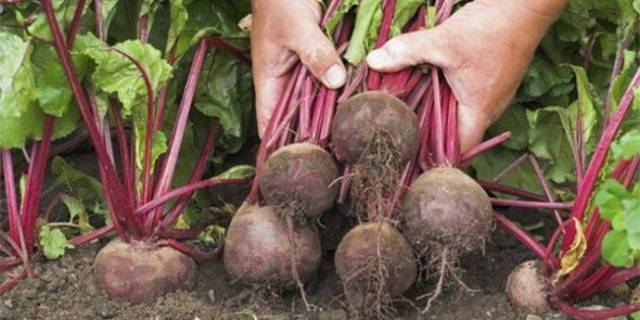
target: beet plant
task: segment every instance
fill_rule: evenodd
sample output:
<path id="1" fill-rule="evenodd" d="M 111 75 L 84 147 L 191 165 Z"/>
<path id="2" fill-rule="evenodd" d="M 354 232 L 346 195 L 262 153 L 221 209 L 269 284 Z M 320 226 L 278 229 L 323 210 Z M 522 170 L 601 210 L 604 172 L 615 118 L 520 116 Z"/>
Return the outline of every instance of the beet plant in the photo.
<path id="1" fill-rule="evenodd" d="M 37 42 L 31 37 L 14 30 L 0 28 L 0 69 L 3 70 L 0 76 L 0 160 L 2 167 L 0 177 L 2 188 L 0 195 L 2 218 L 2 229 L 0 233 L 1 271 L 8 271 L 6 279 L 0 286 L 0 293 L 4 293 L 14 287 L 22 278 L 35 276 L 34 265 L 43 255 L 48 258 L 57 258 L 56 249 L 63 250 L 70 245 L 64 240 L 61 248 L 53 248 L 49 242 L 61 238 L 66 240 L 59 230 L 52 230 L 42 225 L 48 218 L 43 203 L 44 180 L 51 148 L 53 140 L 70 135 L 76 128 L 78 114 L 60 92 L 64 90 L 58 87 L 60 82 L 48 81 L 58 75 L 59 65 L 49 63 L 51 58 L 55 56 L 52 48 L 49 44 Z"/>
<path id="2" fill-rule="evenodd" d="M 506 293 L 514 305 L 530 312 L 542 313 L 552 308 L 579 319 L 602 319 L 630 315 L 637 319 L 639 304 L 620 305 L 599 310 L 582 309 L 581 304 L 599 294 L 604 294 L 617 285 L 631 281 L 638 277 L 635 221 L 639 212 L 637 177 L 640 150 L 637 143 L 638 135 L 637 127 L 640 78 L 635 51 L 637 44 L 637 11 L 623 3 L 609 5 L 611 10 L 616 10 L 624 14 L 614 21 L 607 17 L 594 15 L 598 24 L 614 22 L 618 24 L 615 30 L 604 31 L 618 39 L 618 46 L 607 68 L 607 78 L 598 78 L 598 67 L 593 64 L 602 58 L 601 54 L 591 49 L 583 51 L 582 66 L 574 65 L 565 68 L 576 78 L 576 102 L 568 103 L 568 108 L 548 107 L 526 112 L 531 125 L 529 132 L 530 138 L 535 144 L 532 153 L 545 160 L 542 165 L 530 155 L 525 155 L 507 169 L 513 169 L 528 161 L 539 175 L 545 170 L 550 179 L 564 184 L 554 189 L 549 183 L 543 186 L 544 196 L 492 183 L 482 184 L 495 191 L 509 194 L 521 199 L 494 199 L 494 203 L 507 204 L 523 200 L 529 203 L 531 208 L 550 209 L 557 224 L 551 236 L 543 243 L 504 215 L 493 214 L 498 226 L 517 239 L 537 257 L 537 261 L 528 261 L 515 268 L 507 281 Z M 551 131 L 560 133 L 558 143 L 544 143 L 541 137 Z M 589 2 L 585 8 L 595 12 L 602 8 Z M 597 46 L 600 40 L 595 39 L 586 43 L 588 49 Z M 568 147 L 555 150 L 555 144 Z M 562 165 L 566 171 L 556 170 Z M 546 154 L 539 151 L 547 147 Z"/>
<path id="3" fill-rule="evenodd" d="M 638 212 L 638 190 L 634 179 L 640 160 L 637 142 L 638 132 L 627 124 L 635 123 L 636 111 L 632 106 L 639 100 L 637 94 L 640 83 L 640 70 L 630 79 L 628 87 L 611 116 L 604 118 L 605 125 L 590 160 L 583 170 L 575 173 L 580 178 L 576 186 L 575 200 L 567 210 L 569 215 L 558 216 L 558 226 L 547 244 L 543 244 L 502 215 L 494 215 L 499 226 L 522 242 L 525 246 L 534 252 L 540 261 L 535 267 L 536 271 L 527 271 L 527 280 L 520 280 L 517 285 L 508 286 L 507 290 L 513 303 L 527 310 L 541 311 L 540 304 L 532 301 L 547 301 L 549 306 L 581 319 L 601 319 L 624 315 L 640 310 L 640 305 L 628 305 L 602 310 L 583 310 L 572 306 L 569 302 L 582 300 L 639 276 L 635 263 L 635 231 L 633 222 Z M 520 294 L 524 288 L 519 286 L 531 286 L 531 283 L 543 283 L 546 287 L 533 299 L 523 299 Z M 577 108 L 585 108 L 585 114 L 592 112 L 591 97 L 585 85 Z M 577 154 L 587 154 L 585 140 L 574 139 Z M 523 266 L 515 270 L 511 277 L 521 279 Z M 579 115 L 575 127 L 582 127 L 586 122 Z M 583 69 L 578 82 L 587 83 Z M 583 136 L 584 132 L 569 132 L 576 137 Z"/>
<path id="4" fill-rule="evenodd" d="M 197 156 L 187 179 L 176 186 L 176 171 L 182 169 L 179 156 L 189 128 L 190 110 L 197 95 L 201 110 L 212 109 L 197 90 L 205 61 L 215 66 L 215 58 L 230 54 L 243 63 L 247 60 L 244 51 L 222 40 L 201 34 L 189 28 L 187 6 L 181 1 L 170 1 L 171 20 L 167 37 L 165 55 L 148 43 L 153 31 L 151 21 L 160 4 L 142 5 L 138 25 L 138 39 L 121 41 L 113 45 L 107 43 L 110 22 L 116 9 L 127 9 L 131 3 L 107 3 L 99 0 L 78 2 L 68 11 L 69 2 L 46 0 L 36 12 L 36 20 L 53 43 L 60 66 L 57 81 L 66 81 L 72 90 L 66 97 L 76 104 L 97 157 L 97 164 L 110 223 L 103 227 L 74 239 L 73 244 L 84 244 L 115 230 L 118 238 L 111 241 L 99 252 L 95 260 L 94 273 L 98 286 L 114 299 L 136 303 L 147 301 L 167 292 L 188 288 L 193 284 L 195 264 L 191 257 L 212 257 L 220 251 L 204 252 L 177 241 L 198 235 L 199 229 L 176 229 L 176 221 L 184 213 L 197 189 L 243 183 L 246 177 L 221 177 L 205 178 L 211 156 L 219 140 L 228 145 L 235 129 L 227 125 L 229 116 L 213 108 L 202 143 L 195 152 Z M 197 44 L 177 109 L 173 109 L 169 78 L 191 45 Z M 63 30 L 58 22 L 60 13 L 74 13 L 67 29 Z M 216 53 L 207 60 L 207 50 L 219 48 Z M 202 5 L 193 1 L 192 6 Z M 115 143 L 110 139 L 113 132 Z"/>
<path id="5" fill-rule="evenodd" d="M 332 117 L 332 111 L 325 111 L 323 105 L 314 106 L 314 95 L 322 91 L 325 96 L 328 89 L 317 86 L 307 68 L 298 63 L 294 70 L 289 82 L 277 105 L 275 113 L 269 122 L 256 155 L 256 175 L 247 199 L 231 221 L 225 241 L 224 260 L 226 269 L 233 279 L 278 289 L 298 288 L 306 307 L 311 308 L 304 289 L 304 284 L 313 278 L 320 265 L 322 253 L 317 225 L 318 220 L 324 212 L 332 208 L 339 190 L 336 181 L 339 177 L 338 167 L 333 157 L 326 149 Z M 336 91 L 325 98 L 335 100 Z"/>
<path id="6" fill-rule="evenodd" d="M 55 117 L 44 113 L 39 106 L 33 105 L 25 106 L 27 110 L 21 111 L 17 108 L 21 102 L 5 104 L 0 119 L 2 130 L 9 129 L 4 135 L 0 151 L 2 162 L 3 197 L 6 204 L 6 219 L 3 224 L 8 226 L 8 230 L 0 230 L 0 250 L 4 254 L 0 263 L 2 272 L 19 268 L 0 285 L 0 293 L 4 293 L 12 288 L 23 278 L 27 276 L 31 278 L 35 276 L 32 264 L 35 257 L 43 255 L 38 243 L 38 220 L 41 207 L 41 199 L 48 156 L 55 131 L 59 134 L 60 127 L 54 130 Z M 18 148 L 27 148 L 27 140 L 35 139 L 28 144 L 29 154 L 29 165 L 27 171 L 23 174 L 14 167 L 14 158 Z M 4 38 L 17 44 L 25 45 L 19 37 L 11 38 L 11 35 L 0 34 Z M 45 125 L 29 132 L 28 126 L 37 121 L 43 121 Z M 6 97 L 12 93 L 10 88 L 3 88 L 2 95 Z M 23 83 L 25 89 L 30 85 L 27 81 Z M 31 72 L 29 69 L 22 72 Z M 25 63 L 22 68 L 29 65 Z M 34 102 L 26 100 L 30 104 Z"/>

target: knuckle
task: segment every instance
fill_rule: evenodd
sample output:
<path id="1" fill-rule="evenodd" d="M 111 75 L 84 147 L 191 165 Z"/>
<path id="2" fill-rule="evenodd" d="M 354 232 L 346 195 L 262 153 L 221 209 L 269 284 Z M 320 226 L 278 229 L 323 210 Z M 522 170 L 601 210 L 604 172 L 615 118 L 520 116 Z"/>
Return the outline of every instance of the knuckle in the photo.
<path id="1" fill-rule="evenodd" d="M 330 58 L 332 54 L 332 50 L 326 46 L 322 45 L 312 45 L 302 50 L 301 58 L 305 64 L 310 66 L 319 68 L 322 67 L 325 62 Z"/>

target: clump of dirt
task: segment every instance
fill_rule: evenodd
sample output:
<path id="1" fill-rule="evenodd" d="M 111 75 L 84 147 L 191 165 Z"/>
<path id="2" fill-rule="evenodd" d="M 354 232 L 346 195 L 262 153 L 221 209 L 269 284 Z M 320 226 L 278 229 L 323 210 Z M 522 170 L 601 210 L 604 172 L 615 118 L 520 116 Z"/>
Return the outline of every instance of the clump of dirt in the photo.
<path id="1" fill-rule="evenodd" d="M 131 320 L 152 319 L 156 320 L 261 319 L 304 319 L 349 320 L 342 288 L 334 269 L 332 252 L 326 253 L 318 274 L 307 286 L 309 302 L 318 308 L 312 312 L 307 312 L 296 290 L 277 294 L 271 291 L 263 291 L 233 283 L 225 271 L 221 260 L 199 261 L 194 290 L 171 293 L 152 302 L 136 305 L 117 302 L 109 298 L 96 287 L 92 273 L 92 264 L 98 250 L 106 241 L 79 248 L 55 261 L 37 263 L 38 278 L 25 280 L 12 290 L 0 297 L 0 319 L 27 319 L 31 320 L 48 319 L 110 319 Z M 466 284 L 480 291 L 473 293 L 451 290 L 446 291 L 427 315 L 420 316 L 418 311 L 424 304 L 423 300 L 414 299 L 433 288 L 434 283 L 430 282 L 413 288 L 407 296 L 395 302 L 402 319 L 434 319 L 443 320 L 476 319 L 511 320 L 527 318 L 508 304 L 503 292 L 507 276 L 512 268 L 519 263 L 532 258 L 517 242 L 499 231 L 494 231 L 491 240 L 487 245 L 485 255 L 477 254 L 464 257 L 460 262 L 466 271 L 462 276 Z M 562 319 L 551 315 L 548 319 Z"/>

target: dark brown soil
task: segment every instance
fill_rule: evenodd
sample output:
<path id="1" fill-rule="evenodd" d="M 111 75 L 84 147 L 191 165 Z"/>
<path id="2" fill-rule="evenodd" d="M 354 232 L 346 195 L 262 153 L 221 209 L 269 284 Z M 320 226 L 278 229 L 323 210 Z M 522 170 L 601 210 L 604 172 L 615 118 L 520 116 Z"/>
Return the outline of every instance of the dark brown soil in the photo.
<path id="1" fill-rule="evenodd" d="M 348 319 L 343 303 L 342 288 L 334 271 L 331 253 L 327 254 L 317 278 L 308 285 L 307 291 L 313 304 L 319 307 L 317 311 L 307 313 L 296 292 L 275 293 L 231 283 L 220 260 L 199 262 L 196 286 L 192 291 L 171 293 L 150 303 L 135 305 L 116 302 L 108 298 L 96 288 L 92 274 L 92 265 L 96 252 L 104 241 L 75 250 L 58 260 L 39 264 L 37 279 L 24 280 L 14 289 L 0 298 L 0 319 L 155 319 L 189 320 L 203 319 Z M 471 255 L 462 259 L 461 264 L 465 271 L 463 278 L 466 284 L 479 292 L 471 293 L 455 289 L 456 285 L 450 287 L 427 315 L 420 317 L 418 310 L 425 301 L 406 298 L 397 303 L 400 319 L 437 319 L 441 320 L 480 319 L 512 320 L 526 318 L 525 314 L 520 314 L 509 305 L 503 293 L 506 277 L 515 265 L 531 257 L 522 247 L 499 231 L 493 231 L 492 240 L 487 245 L 485 255 Z M 434 284 L 427 283 L 411 290 L 409 296 L 415 297 L 430 290 Z M 547 319 L 560 319 L 555 315 L 549 315 Z"/>
<path id="2" fill-rule="evenodd" d="M 24 320 L 52 319 L 56 320 L 113 319 L 131 320 L 260 319 L 310 319 L 335 320 L 348 319 L 342 287 L 333 267 L 333 251 L 348 227 L 347 223 L 337 211 L 323 217 L 322 245 L 327 252 L 317 277 L 307 286 L 310 302 L 318 307 L 316 311 L 306 312 L 297 291 L 277 293 L 232 283 L 224 268 L 221 260 L 199 261 L 195 287 L 191 290 L 172 293 L 160 298 L 153 302 L 137 305 L 116 302 L 108 298 L 96 288 L 92 272 L 93 261 L 98 250 L 108 239 L 72 251 L 58 260 L 37 263 L 37 278 L 24 280 L 17 287 L 0 297 L 0 320 Z M 499 231 L 495 230 L 486 246 L 485 255 L 478 254 L 462 257 L 463 281 L 478 292 L 471 293 L 458 289 L 456 285 L 451 285 L 439 299 L 428 314 L 421 316 L 419 312 L 425 301 L 414 298 L 433 290 L 433 281 L 412 288 L 405 298 L 396 303 L 400 319 L 476 320 L 484 319 L 509 320 L 527 319 L 527 315 L 519 313 L 508 304 L 503 291 L 508 274 L 519 263 L 533 257 L 514 240 Z M 547 237 L 554 223 L 543 214 L 515 212 L 512 216 L 524 225 L 528 225 L 544 221 L 544 228 L 535 232 Z M 241 201 L 243 197 L 235 189 L 228 192 L 216 192 L 216 197 Z M 86 157 L 77 157 L 76 163 L 86 164 L 80 168 L 93 167 L 94 161 L 86 161 Z M 549 314 L 546 319 L 565 319 L 557 314 Z"/>

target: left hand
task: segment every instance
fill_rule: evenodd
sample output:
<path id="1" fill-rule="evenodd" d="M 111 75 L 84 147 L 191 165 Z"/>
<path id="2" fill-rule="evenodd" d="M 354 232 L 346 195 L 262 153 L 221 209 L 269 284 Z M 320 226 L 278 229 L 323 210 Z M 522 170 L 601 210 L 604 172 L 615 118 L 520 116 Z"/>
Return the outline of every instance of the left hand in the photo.
<path id="1" fill-rule="evenodd" d="M 371 52 L 367 58 L 368 65 L 373 69 L 385 72 L 397 71 L 412 65 L 429 63 L 440 67 L 459 102 L 459 133 L 462 151 L 465 151 L 479 143 L 488 127 L 503 113 L 513 97 L 526 71 L 534 52 L 549 26 L 556 20 L 567 0 L 475 0 L 462 8 L 441 24 L 432 29 L 418 31 L 401 35 L 388 41 L 384 46 Z"/>

